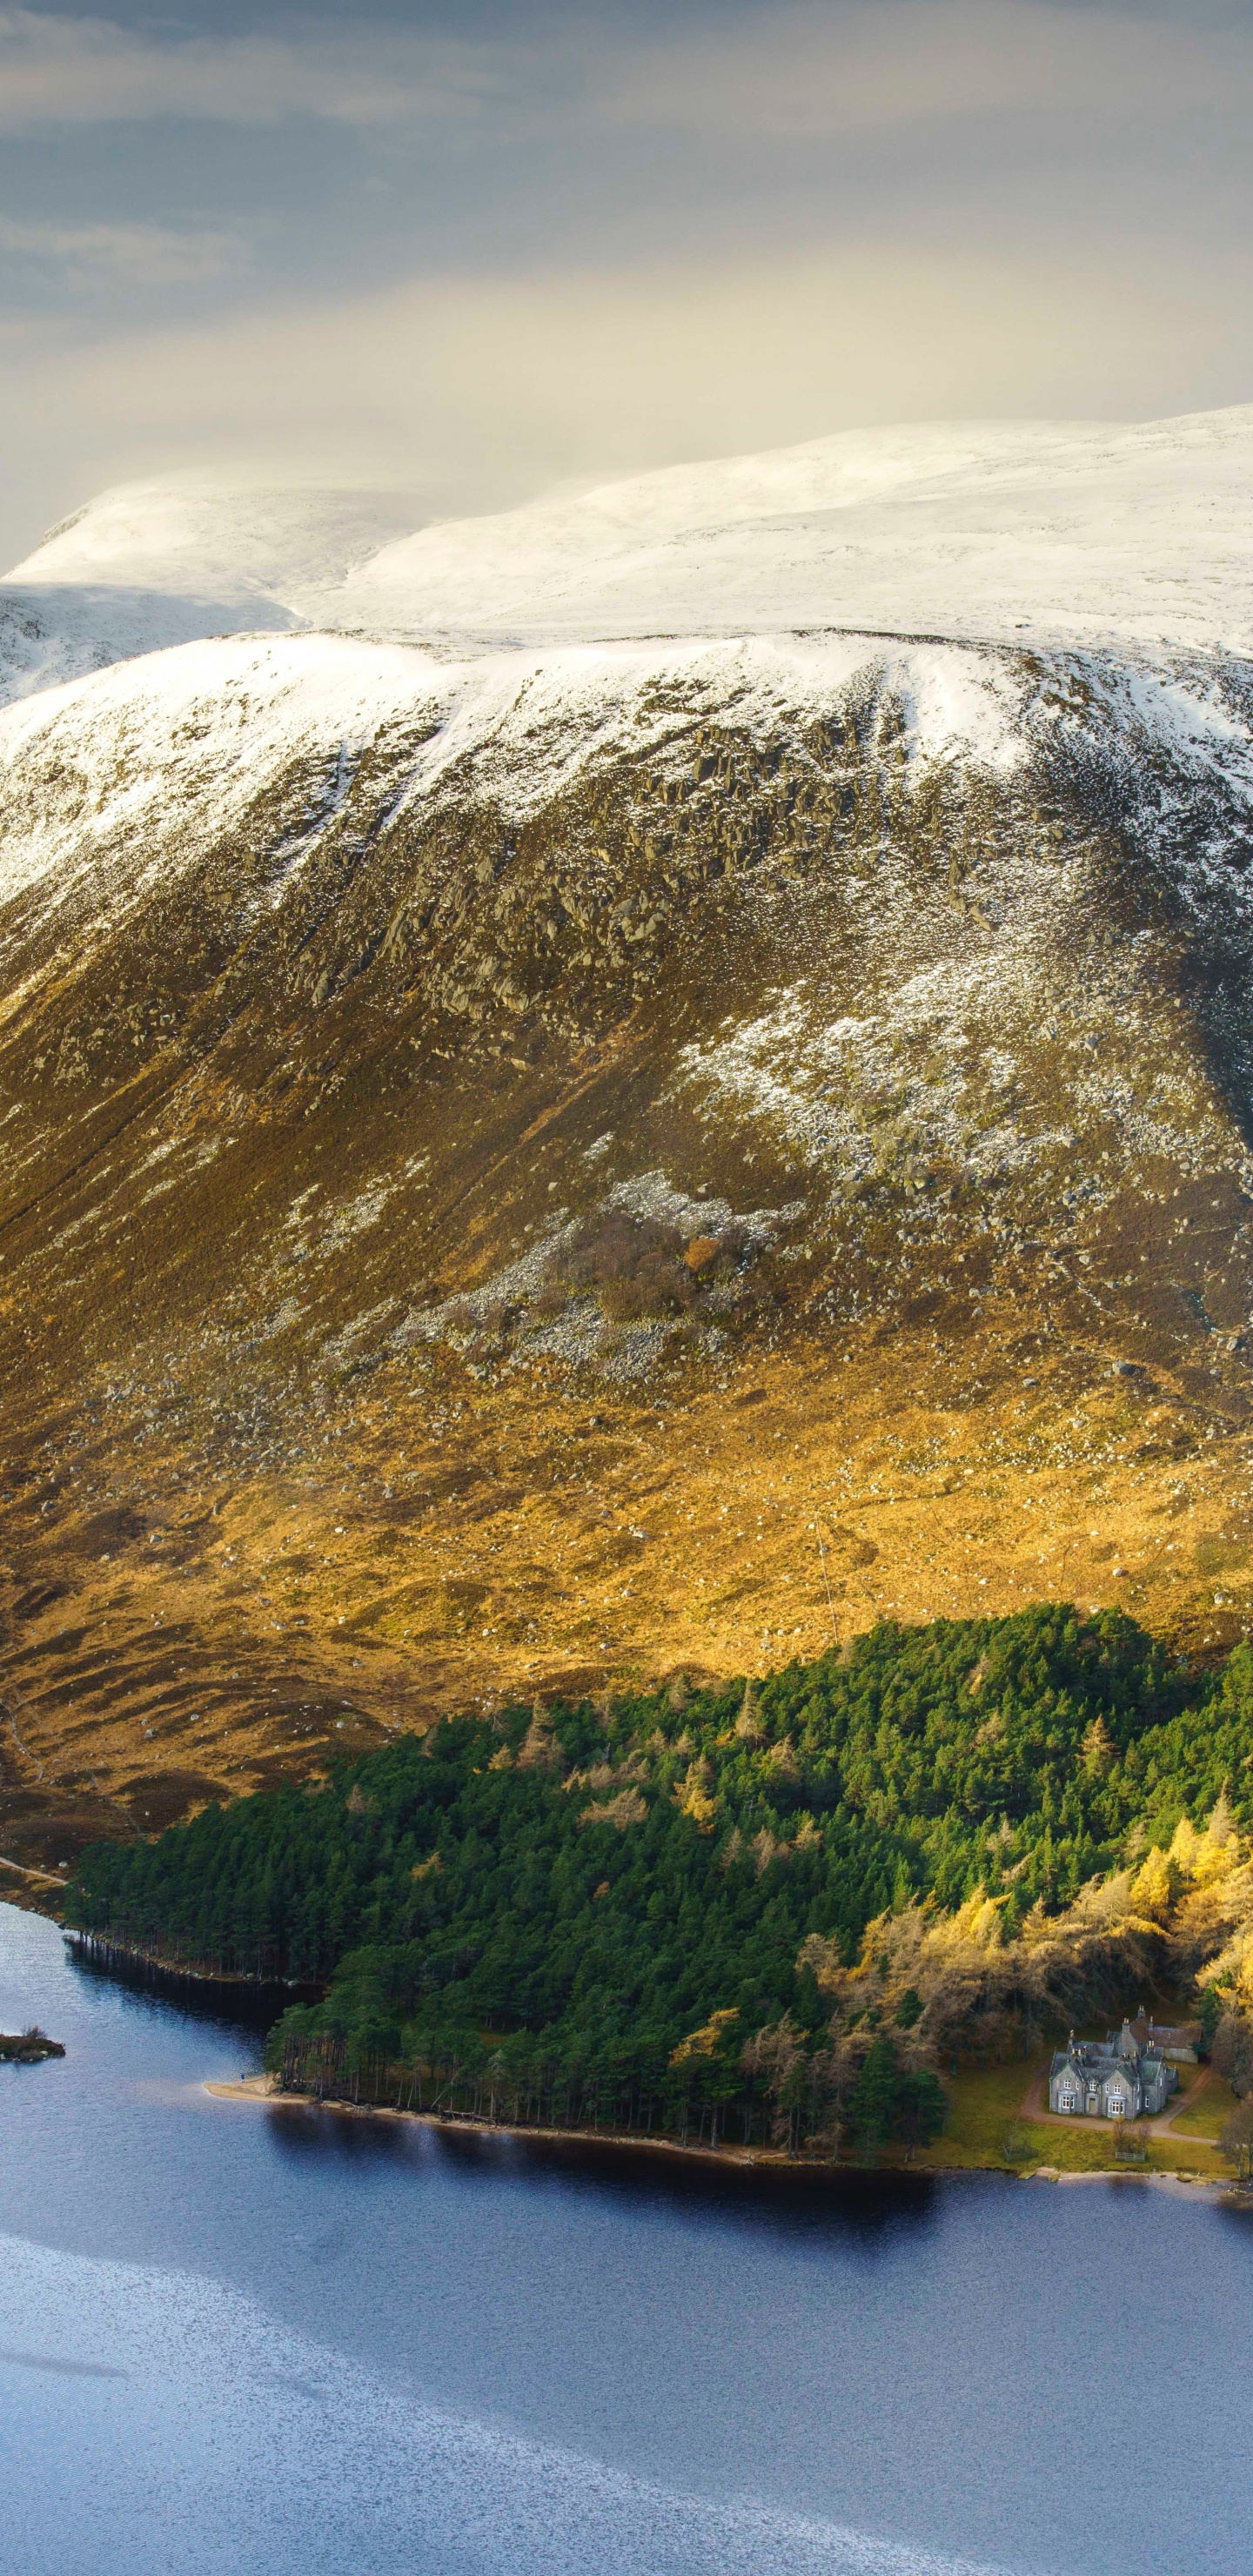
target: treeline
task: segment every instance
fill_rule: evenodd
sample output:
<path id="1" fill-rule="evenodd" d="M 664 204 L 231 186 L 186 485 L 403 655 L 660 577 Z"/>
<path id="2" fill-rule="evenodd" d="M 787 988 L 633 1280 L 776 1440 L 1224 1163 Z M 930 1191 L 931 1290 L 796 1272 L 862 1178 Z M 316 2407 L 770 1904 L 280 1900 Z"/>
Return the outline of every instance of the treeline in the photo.
<path id="1" fill-rule="evenodd" d="M 1096 1882 L 1142 1878 L 1150 1855 L 1167 1853 L 1182 1819 L 1200 1827 L 1227 1791 L 1232 1832 L 1249 1820 L 1253 1657 L 1241 1646 L 1217 1674 L 1192 1675 L 1119 1612 L 1084 1620 L 1070 1607 L 1042 1606 L 1001 1621 L 879 1626 L 848 1653 L 710 1692 L 687 1689 L 451 1720 L 338 1771 L 315 1789 L 270 1791 L 205 1813 L 147 1845 L 93 1847 L 69 1892 L 70 1919 L 156 1957 L 213 1967 L 256 1957 L 270 1974 L 329 1984 L 323 2003 L 285 2016 L 273 2048 L 294 2082 L 514 2120 L 816 2141 L 926 2136 L 943 2112 L 935 2071 L 961 2034 L 921 1993 L 927 1928 L 966 1909 L 967 1950 L 1021 1955 Z M 1036 1975 L 999 1983 L 988 2045 L 1047 2011 L 1052 1987 Z M 877 1989 L 864 1957 L 866 1928 L 881 1918 L 898 1932 L 880 1948 L 897 1960 L 908 1924 L 918 1975 Z M 1113 1953 L 1070 1942 L 1057 1994 L 1115 1975 Z M 1131 1907 L 1139 1940 L 1152 1940 L 1160 1915 Z"/>
<path id="2" fill-rule="evenodd" d="M 744 2043 L 735 2011 L 719 2013 L 667 2054 L 654 2048 L 581 2049 L 550 2035 L 485 2036 L 470 2030 L 389 2032 L 381 2046 L 371 2045 L 360 2022 L 336 2030 L 318 2011 L 293 2006 L 271 2035 L 266 2061 L 284 2089 L 320 2098 L 525 2128 L 594 2131 L 715 2147 L 728 2141 L 834 2155 L 845 2136 L 864 2154 L 896 2141 L 911 2149 L 939 2135 L 948 2109 L 942 2085 L 914 2048 L 903 2060 L 897 2034 L 866 2028 L 862 2045 L 850 2053 L 809 2044 L 789 2015 Z M 365 1954 L 352 1963 L 354 1976 L 370 1975 L 373 1963 Z"/>

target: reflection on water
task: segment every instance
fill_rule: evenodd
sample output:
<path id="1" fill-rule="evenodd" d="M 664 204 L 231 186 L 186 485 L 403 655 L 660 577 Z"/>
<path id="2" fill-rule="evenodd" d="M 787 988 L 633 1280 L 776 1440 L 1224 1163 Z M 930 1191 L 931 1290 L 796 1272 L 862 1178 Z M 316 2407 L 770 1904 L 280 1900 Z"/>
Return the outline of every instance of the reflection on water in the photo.
<path id="1" fill-rule="evenodd" d="M 694 2576 L 951 2576 L 958 2567 L 1003 2568 L 1018 2576 L 1224 2576 L 1247 2565 L 1253 2489 L 1241 2391 L 1250 2357 L 1253 2235 L 1243 2217 L 1135 2182 L 1068 2190 L 999 2179 L 752 2174 L 562 2142 L 452 2134 L 314 2109 L 278 2113 L 209 2099 L 200 2084 L 257 2063 L 257 2032 L 67 1968 L 54 1927 L 0 1907 L 0 2022 L 38 2018 L 71 2052 L 42 2069 L 0 2068 L 0 2421 L 23 2478 L 0 2480 L 0 2552 L 33 2576 L 198 2576 L 201 2569 L 451 2576 Z"/>
<path id="2" fill-rule="evenodd" d="M 225 2029 L 264 2033 L 290 2004 L 317 1999 L 320 1988 L 275 1982 L 262 1984 L 217 1982 L 145 1962 L 107 1964 L 77 1943 L 66 1942 L 66 1962 L 75 1977 L 170 2004 L 190 2019 Z"/>
<path id="3" fill-rule="evenodd" d="M 277 2153 L 303 2163 L 421 2167 L 434 2153 L 450 2169 L 490 2190 L 505 2177 L 525 2181 L 533 2192 L 555 2187 L 565 2198 L 602 2198 L 620 2206 L 624 2193 L 638 2213 L 653 2209 L 706 2214 L 720 2224 L 741 2221 L 755 2231 L 832 2231 L 869 2241 L 884 2231 L 896 2236 L 935 2222 L 945 2187 L 932 2176 L 816 2168 L 782 2172 L 775 2168 L 717 2167 L 709 2160 L 681 2157 L 660 2148 L 626 2149 L 615 2143 L 518 2135 L 453 2128 L 427 2131 L 421 2123 L 364 2119 L 356 2113 L 311 2104 L 303 2108 L 286 2106 L 263 2113 Z"/>

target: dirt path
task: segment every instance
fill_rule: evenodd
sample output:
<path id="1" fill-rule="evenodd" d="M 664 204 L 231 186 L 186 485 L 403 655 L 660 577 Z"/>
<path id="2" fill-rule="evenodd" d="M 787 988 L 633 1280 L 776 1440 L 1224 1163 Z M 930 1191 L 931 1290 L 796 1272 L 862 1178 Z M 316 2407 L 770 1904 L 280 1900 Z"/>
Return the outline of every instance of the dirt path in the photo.
<path id="1" fill-rule="evenodd" d="M 1163 2115 L 1158 2122 L 1150 2123 L 1150 2127 L 1159 2127 L 1164 2133 L 1172 2130 L 1179 2115 L 1186 2109 L 1191 2107 L 1208 2086 L 1211 2080 L 1211 2070 L 1207 2067 L 1202 2067 L 1195 2080 L 1176 2097 L 1169 2112 Z M 1197 2143 L 1210 2144 L 1214 2142 L 1201 2139 Z"/>
<path id="2" fill-rule="evenodd" d="M 65 1880 L 62 1876 L 6 1859 L 0 1859 L 0 1867 L 15 1873 L 21 1877 L 64 1890 Z"/>

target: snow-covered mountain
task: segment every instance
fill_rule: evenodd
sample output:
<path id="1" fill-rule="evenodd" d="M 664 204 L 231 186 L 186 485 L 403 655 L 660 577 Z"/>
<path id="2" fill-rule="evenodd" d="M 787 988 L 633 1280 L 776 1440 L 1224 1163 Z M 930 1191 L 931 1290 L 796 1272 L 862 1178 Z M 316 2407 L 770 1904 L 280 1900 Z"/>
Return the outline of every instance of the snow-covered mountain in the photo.
<path id="1" fill-rule="evenodd" d="M 171 484 L 108 495 L 54 535 L 3 586 L 12 702 L 0 714 L 0 1309 L 7 1533 L 29 1614 L 10 1642 L 22 1740 L 53 1777 L 78 1726 L 98 1779 L 147 1817 L 239 1761 L 257 1778 L 325 1748 L 321 1693 L 347 1697 L 363 1735 L 424 1706 L 638 1670 L 765 1663 L 878 1615 L 1112 1596 L 1197 1650 L 1253 1621 L 1244 1451 L 1253 1288 L 1253 479 L 1253 411 L 1139 427 L 991 424 L 848 434 L 770 456 L 672 470 L 483 520 L 416 529 L 412 497 Z M 681 1425 L 683 1474 L 661 1472 L 668 1425 Z"/>
<path id="2" fill-rule="evenodd" d="M 1087 642 L 1248 649 L 1253 645 L 1253 406 L 1145 426 L 1010 423 L 925 425 L 833 436 L 773 454 L 673 469 L 499 517 L 429 528 L 385 548 L 346 581 L 334 620 L 413 634 L 515 636 L 526 643 L 606 636 L 828 627 L 1068 646 Z"/>
<path id="3" fill-rule="evenodd" d="M 424 526 L 416 494 L 180 478 L 107 492 L 54 532 L 0 584 L 0 670 L 12 695 L 144 652 L 239 630 L 358 632 L 474 649 L 692 634 L 753 634 L 825 628 L 1035 644 L 1253 651 L 1253 405 L 1146 425 L 995 423 L 921 425 L 836 435 L 783 451 L 665 470 L 495 516 Z"/>
<path id="4" fill-rule="evenodd" d="M 257 630 L 279 632 L 310 624 L 309 604 L 335 587 L 391 539 L 413 529 L 418 505 L 412 493 L 227 479 L 207 482 L 182 476 L 108 491 L 57 527 L 0 584 L 0 703 L 114 663 L 210 636 Z"/>

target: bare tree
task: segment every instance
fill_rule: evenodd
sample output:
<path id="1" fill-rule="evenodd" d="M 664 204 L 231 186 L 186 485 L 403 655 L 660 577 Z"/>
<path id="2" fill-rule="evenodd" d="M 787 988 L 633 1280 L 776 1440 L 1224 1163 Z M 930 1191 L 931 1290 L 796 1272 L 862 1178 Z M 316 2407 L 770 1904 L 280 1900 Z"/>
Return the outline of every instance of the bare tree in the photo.
<path id="1" fill-rule="evenodd" d="M 1220 2151 L 1227 2160 L 1236 2166 L 1237 2172 L 1242 2180 L 1248 2180 L 1253 2169 L 1253 2099 L 1241 2102 L 1225 2123 L 1219 2138 Z"/>

